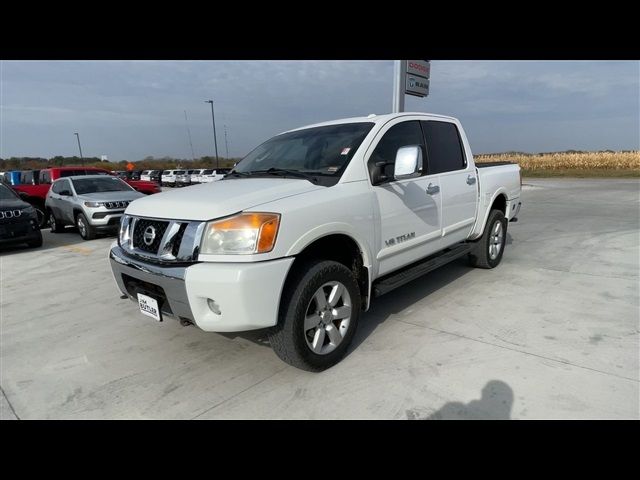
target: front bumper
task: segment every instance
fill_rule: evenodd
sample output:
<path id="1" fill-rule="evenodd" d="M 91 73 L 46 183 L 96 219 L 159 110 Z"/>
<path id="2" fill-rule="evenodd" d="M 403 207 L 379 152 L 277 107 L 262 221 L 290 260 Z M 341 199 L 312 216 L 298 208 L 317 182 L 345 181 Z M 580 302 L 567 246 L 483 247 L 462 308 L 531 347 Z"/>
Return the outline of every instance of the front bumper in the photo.
<path id="1" fill-rule="evenodd" d="M 132 300 L 137 302 L 137 293 L 143 293 L 156 299 L 163 314 L 191 321 L 204 331 L 233 332 L 257 329 L 274 326 L 277 321 L 280 298 L 284 282 L 294 258 L 289 257 L 271 261 L 248 263 L 218 263 L 204 262 L 181 266 L 162 266 L 134 259 L 126 254 L 115 242 L 109 254 L 112 271 L 118 288 Z M 209 298 L 213 301 L 219 313 L 215 313 L 209 306 Z"/>
<path id="2" fill-rule="evenodd" d="M 37 240 L 42 236 L 37 221 L 38 219 L 25 217 L 26 218 L 15 221 L 0 223 L 0 245 L 28 242 Z"/>

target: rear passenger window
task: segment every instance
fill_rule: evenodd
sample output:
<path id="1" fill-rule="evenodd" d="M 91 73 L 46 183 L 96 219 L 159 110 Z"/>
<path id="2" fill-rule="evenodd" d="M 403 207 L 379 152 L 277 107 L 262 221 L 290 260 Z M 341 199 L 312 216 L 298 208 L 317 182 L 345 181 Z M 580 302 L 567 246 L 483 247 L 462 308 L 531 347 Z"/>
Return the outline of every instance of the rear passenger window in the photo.
<path id="1" fill-rule="evenodd" d="M 429 174 L 435 174 L 464 169 L 466 167 L 466 163 L 461 141 L 456 125 L 448 122 L 432 121 L 421 121 L 426 139 L 428 170 Z"/>
<path id="2" fill-rule="evenodd" d="M 424 147 L 424 142 L 422 132 L 418 121 L 407 121 L 392 126 L 384 135 L 375 148 L 368 162 L 368 167 L 373 184 L 393 180 L 395 161 L 396 154 L 399 148 L 408 146 L 417 145 Z M 380 163 L 386 163 L 385 167 L 375 167 Z"/>

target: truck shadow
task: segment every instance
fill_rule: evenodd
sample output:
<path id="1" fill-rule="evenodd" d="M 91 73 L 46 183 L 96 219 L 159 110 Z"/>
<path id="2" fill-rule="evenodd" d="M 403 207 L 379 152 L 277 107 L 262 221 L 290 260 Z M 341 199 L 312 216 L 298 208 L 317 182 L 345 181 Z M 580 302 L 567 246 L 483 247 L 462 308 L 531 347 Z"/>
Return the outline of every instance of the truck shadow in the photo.
<path id="1" fill-rule="evenodd" d="M 372 301 L 369 311 L 361 315 L 357 331 L 345 357 L 349 355 L 390 316 L 402 311 L 463 276 L 474 269 L 469 265 L 466 257 L 462 257 L 433 271 L 428 274 L 413 281 L 400 288 Z M 218 334 L 230 339 L 242 338 L 264 347 L 270 347 L 268 336 L 268 329 L 261 329 L 252 331 L 225 333 L 219 332 Z M 507 231 L 506 238 L 506 245 L 512 244 L 512 236 Z"/>
<path id="2" fill-rule="evenodd" d="M 467 259 L 463 257 L 439 268 L 422 277 L 418 278 L 407 284 L 378 298 L 372 299 L 369 311 L 361 315 L 357 331 L 352 343 L 347 353 L 347 357 L 362 343 L 384 322 L 391 316 L 399 313 L 451 283 L 456 281 L 474 269 L 469 265 Z"/>

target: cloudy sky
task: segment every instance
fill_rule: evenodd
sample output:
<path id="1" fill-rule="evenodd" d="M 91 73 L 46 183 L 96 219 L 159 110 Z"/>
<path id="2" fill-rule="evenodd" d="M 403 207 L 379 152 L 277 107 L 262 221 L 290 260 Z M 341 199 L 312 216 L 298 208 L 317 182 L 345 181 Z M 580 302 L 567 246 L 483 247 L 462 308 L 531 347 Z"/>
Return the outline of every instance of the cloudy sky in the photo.
<path id="1" fill-rule="evenodd" d="M 219 155 L 225 156 L 224 128 L 226 124 L 230 156 L 241 156 L 274 134 L 303 125 L 339 118 L 391 111 L 393 61 L 74 61 L 1 61 L 0 66 L 0 157 L 77 155 L 76 131 L 80 133 L 84 156 L 108 155 L 109 160 L 140 159 L 149 155 L 191 158 L 184 113 L 186 109 L 196 157 L 213 154 L 211 108 L 203 100 L 214 99 Z M 456 116 L 462 121 L 475 153 L 485 153 L 515 150 L 533 152 L 573 149 L 640 149 L 640 62 L 533 61 L 432 61 L 430 95 L 425 100 L 407 96 L 406 110 L 431 112 Z"/>

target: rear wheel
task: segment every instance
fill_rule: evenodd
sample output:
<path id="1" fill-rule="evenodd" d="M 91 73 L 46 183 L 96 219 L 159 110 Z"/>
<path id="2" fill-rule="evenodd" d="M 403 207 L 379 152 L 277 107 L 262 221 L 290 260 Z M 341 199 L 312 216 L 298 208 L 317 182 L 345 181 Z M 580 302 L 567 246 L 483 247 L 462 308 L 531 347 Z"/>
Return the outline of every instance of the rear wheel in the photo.
<path id="1" fill-rule="evenodd" d="M 95 230 L 89 223 L 83 213 L 79 213 L 76 218 L 76 225 L 82 238 L 85 240 L 90 240 L 95 238 Z"/>
<path id="2" fill-rule="evenodd" d="M 338 262 L 330 261 L 314 261 L 303 266 L 293 273 L 293 277 L 287 282 L 280 306 L 278 325 L 269 332 L 270 343 L 275 352 L 283 361 L 303 370 L 314 371 L 324 370 L 338 363 L 344 355 L 355 334 L 360 313 L 361 304 L 360 291 L 356 280 L 351 270 Z"/>
<path id="3" fill-rule="evenodd" d="M 496 267 L 500 262 L 503 255 L 506 243 L 507 221 L 502 211 L 498 210 L 492 210 L 487 221 L 483 235 L 477 242 L 469 256 L 471 265 L 476 267 L 489 269 Z"/>

